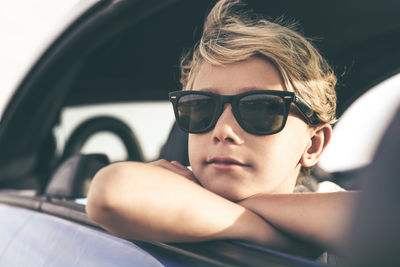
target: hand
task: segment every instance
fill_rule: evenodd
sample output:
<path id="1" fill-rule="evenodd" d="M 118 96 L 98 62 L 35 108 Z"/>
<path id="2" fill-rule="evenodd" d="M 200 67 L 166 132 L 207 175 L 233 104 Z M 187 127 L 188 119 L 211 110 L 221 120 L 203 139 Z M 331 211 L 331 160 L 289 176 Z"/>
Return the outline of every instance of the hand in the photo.
<path id="1" fill-rule="evenodd" d="M 149 164 L 161 167 L 171 171 L 180 175 L 198 184 L 200 184 L 199 182 L 194 175 L 193 172 L 179 162 L 177 161 L 172 161 L 170 162 L 164 159 L 163 159 L 158 160 L 153 162 L 150 162 Z"/>

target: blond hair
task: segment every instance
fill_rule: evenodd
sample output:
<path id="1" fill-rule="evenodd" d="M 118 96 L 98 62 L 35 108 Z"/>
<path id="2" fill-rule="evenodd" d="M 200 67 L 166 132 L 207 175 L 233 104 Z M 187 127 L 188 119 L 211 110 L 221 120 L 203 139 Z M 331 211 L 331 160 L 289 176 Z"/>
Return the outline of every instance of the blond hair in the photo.
<path id="1" fill-rule="evenodd" d="M 293 25 L 281 25 L 270 21 L 256 14 L 239 0 L 221 0 L 215 5 L 206 18 L 201 39 L 192 52 L 183 57 L 181 63 L 181 83 L 184 90 L 191 90 L 200 65 L 204 61 L 217 65 L 232 63 L 245 60 L 253 56 L 263 56 L 274 64 L 280 72 L 284 83 L 288 91 L 293 91 L 305 100 L 317 114 L 321 121 L 333 124 L 336 120 L 335 114 L 336 108 L 336 93 L 334 89 L 336 84 L 336 78 L 332 70 L 326 61 L 308 40 L 292 29 Z"/>

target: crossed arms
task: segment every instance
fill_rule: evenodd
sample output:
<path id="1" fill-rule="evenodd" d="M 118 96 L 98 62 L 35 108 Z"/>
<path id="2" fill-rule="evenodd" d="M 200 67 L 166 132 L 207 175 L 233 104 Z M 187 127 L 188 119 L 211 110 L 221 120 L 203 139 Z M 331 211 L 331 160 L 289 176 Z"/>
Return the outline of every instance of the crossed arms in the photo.
<path id="1" fill-rule="evenodd" d="M 298 254 L 308 253 L 299 250 L 299 243 L 306 242 L 327 249 L 335 250 L 343 238 L 356 193 L 352 192 L 325 193 L 277 194 L 256 195 L 236 203 L 226 199 L 205 189 L 196 183 L 192 173 L 179 163 L 170 163 L 166 161 L 161 161 L 151 164 L 132 162 L 115 163 L 101 170 L 94 178 L 88 196 L 87 212 L 90 217 L 111 233 L 124 238 L 149 241 L 174 242 L 190 242 L 217 239 L 234 239 L 246 241 L 273 248 Z"/>

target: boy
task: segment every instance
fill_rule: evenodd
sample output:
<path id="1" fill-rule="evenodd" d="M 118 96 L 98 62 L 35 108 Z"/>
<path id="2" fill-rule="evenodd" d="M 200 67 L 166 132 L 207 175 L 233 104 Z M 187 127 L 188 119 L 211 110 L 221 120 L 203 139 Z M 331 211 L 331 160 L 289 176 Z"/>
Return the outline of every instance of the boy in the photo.
<path id="1" fill-rule="evenodd" d="M 332 132 L 331 124 L 335 121 L 336 94 L 334 90 L 336 79 L 328 64 L 305 38 L 290 29 L 268 21 L 253 14 L 238 0 L 222 0 L 215 5 L 206 19 L 202 37 L 192 54 L 183 59 L 181 68 L 183 92 L 170 93 L 179 126 L 189 133 L 189 155 L 192 171 L 176 162 L 159 161 L 151 163 L 123 162 L 113 164 L 101 170 L 93 180 L 88 196 L 87 212 L 90 217 L 112 233 L 125 238 L 177 242 L 217 239 L 239 239 L 283 250 L 302 253 L 297 239 L 310 242 L 326 249 L 335 249 L 344 233 L 354 193 L 346 192 L 319 194 L 292 194 L 298 177 L 316 164 L 330 140 Z"/>

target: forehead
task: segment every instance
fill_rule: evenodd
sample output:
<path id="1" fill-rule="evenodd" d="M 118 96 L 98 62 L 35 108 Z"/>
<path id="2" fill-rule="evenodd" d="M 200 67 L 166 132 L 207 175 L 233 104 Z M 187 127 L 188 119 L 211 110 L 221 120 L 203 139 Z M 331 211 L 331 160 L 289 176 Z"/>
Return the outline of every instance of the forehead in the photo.
<path id="1" fill-rule="evenodd" d="M 247 60 L 233 63 L 218 65 L 213 65 L 207 62 L 201 63 L 199 70 L 194 80 L 193 86 L 193 90 L 210 91 L 220 94 L 235 94 L 256 89 L 285 90 L 285 87 L 282 81 L 281 76 L 277 69 L 268 61 L 259 57 L 252 57 Z"/>

